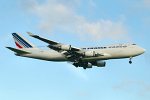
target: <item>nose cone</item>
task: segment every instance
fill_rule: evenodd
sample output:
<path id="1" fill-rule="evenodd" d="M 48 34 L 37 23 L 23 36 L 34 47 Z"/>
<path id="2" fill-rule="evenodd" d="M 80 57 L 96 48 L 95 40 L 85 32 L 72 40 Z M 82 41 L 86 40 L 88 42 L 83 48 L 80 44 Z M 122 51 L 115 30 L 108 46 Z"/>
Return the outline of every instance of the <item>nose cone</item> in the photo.
<path id="1" fill-rule="evenodd" d="M 140 48 L 140 53 L 142 54 L 147 51 L 143 48 Z"/>
<path id="2" fill-rule="evenodd" d="M 137 56 L 142 54 L 147 51 L 145 49 L 141 47 L 136 45 L 136 46 L 131 47 L 134 49 L 132 52 L 130 52 L 132 56 Z"/>
<path id="3" fill-rule="evenodd" d="M 146 52 L 146 51 L 143 47 L 143 53 Z"/>

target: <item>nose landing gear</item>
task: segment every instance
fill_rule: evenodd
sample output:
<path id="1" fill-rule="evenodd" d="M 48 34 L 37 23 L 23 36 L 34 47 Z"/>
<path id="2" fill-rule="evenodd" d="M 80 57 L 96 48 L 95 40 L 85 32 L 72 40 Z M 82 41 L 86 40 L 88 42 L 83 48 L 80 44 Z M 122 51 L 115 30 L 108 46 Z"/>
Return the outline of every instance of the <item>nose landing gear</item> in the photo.
<path id="1" fill-rule="evenodd" d="M 130 57 L 130 59 L 129 63 L 132 64 L 132 63 L 131 59 L 134 57 Z"/>

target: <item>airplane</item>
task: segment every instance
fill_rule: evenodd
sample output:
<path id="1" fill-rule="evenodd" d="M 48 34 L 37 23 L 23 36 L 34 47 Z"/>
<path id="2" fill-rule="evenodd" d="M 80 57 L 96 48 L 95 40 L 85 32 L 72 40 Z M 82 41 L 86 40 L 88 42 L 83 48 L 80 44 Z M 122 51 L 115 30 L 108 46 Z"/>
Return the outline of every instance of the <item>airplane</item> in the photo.
<path id="1" fill-rule="evenodd" d="M 129 62 L 130 64 L 132 63 L 131 59 L 136 56 L 143 54 L 146 50 L 143 48 L 139 46 L 134 43 L 121 43 L 108 45 L 92 47 L 81 47 L 83 48 L 74 47 L 69 44 L 64 44 L 47 39 L 33 34 L 29 32 L 27 32 L 29 36 L 33 37 L 49 44 L 48 45 L 47 47 L 50 49 L 39 49 L 20 34 L 18 33 L 12 33 L 12 35 L 14 39 L 14 41 L 18 49 L 10 47 L 5 47 L 7 48 L 13 51 L 14 51 L 16 56 L 20 56 L 24 57 L 33 58 L 37 59 L 50 61 L 61 62 L 66 61 L 64 62 L 69 62 L 75 66 L 76 67 L 83 67 L 84 69 L 88 68 L 92 68 L 92 66 L 103 67 L 105 67 L 106 63 L 104 60 L 115 59 L 129 58 Z"/>

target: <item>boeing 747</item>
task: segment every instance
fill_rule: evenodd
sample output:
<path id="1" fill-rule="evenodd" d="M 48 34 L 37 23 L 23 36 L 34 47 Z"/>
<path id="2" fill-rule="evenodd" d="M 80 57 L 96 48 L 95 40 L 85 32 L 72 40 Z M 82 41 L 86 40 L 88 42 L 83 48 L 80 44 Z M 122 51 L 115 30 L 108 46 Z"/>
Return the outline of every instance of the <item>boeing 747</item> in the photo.
<path id="1" fill-rule="evenodd" d="M 106 65 L 106 62 L 103 60 L 114 59 L 129 58 L 130 60 L 129 61 L 130 65 L 132 63 L 131 59 L 136 56 L 143 54 L 146 50 L 143 48 L 139 46 L 134 43 L 123 43 L 107 45 L 102 46 L 90 47 L 85 47 L 79 48 L 71 46 L 73 45 L 68 44 L 64 44 L 47 39 L 33 34 L 29 32 L 26 32 L 32 37 L 38 39 L 49 44 L 48 45 L 47 47 L 50 49 L 40 49 L 35 46 L 22 36 L 21 34 L 17 33 L 12 33 L 17 49 L 15 48 L 9 47 L 5 47 L 15 52 L 15 55 L 19 56 L 32 58 L 50 61 L 54 61 L 61 62 L 63 61 L 70 62 L 76 67 L 83 67 L 84 69 L 88 68 L 92 68 L 92 66 L 103 67 Z"/>

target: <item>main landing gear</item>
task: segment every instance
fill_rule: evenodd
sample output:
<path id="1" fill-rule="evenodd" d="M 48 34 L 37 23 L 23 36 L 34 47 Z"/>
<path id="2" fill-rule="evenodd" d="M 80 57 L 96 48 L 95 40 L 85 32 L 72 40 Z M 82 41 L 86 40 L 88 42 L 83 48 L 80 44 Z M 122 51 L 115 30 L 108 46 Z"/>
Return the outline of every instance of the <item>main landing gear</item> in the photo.
<path id="1" fill-rule="evenodd" d="M 85 65 L 83 68 L 84 69 L 86 69 Z"/>
<path id="2" fill-rule="evenodd" d="M 134 57 L 130 57 L 130 59 L 129 63 L 132 64 L 132 63 L 131 59 Z"/>

